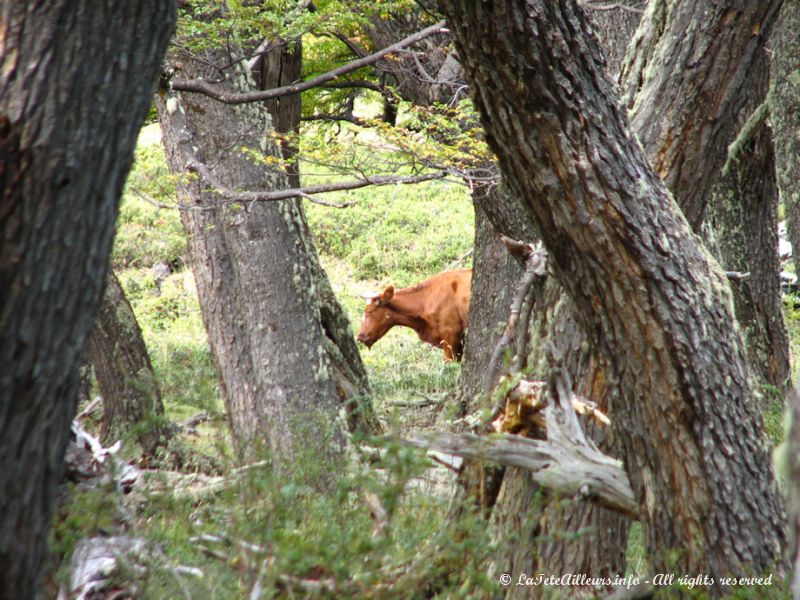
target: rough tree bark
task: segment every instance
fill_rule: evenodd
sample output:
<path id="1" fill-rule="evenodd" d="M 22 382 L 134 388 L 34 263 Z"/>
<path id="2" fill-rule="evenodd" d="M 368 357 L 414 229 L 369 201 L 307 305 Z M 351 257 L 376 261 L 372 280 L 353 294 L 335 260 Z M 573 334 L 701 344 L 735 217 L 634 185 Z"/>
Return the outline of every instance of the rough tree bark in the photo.
<path id="1" fill-rule="evenodd" d="M 603 352 L 615 385 L 610 400 L 615 429 L 625 449 L 625 462 L 641 506 L 649 553 L 654 570 L 678 569 L 717 576 L 747 571 L 765 572 L 776 566 L 784 542 L 782 509 L 777 495 L 738 332 L 729 325 L 733 319 L 729 286 L 719 267 L 700 246 L 667 189 L 626 127 L 627 121 L 602 70 L 597 44 L 575 2 L 508 1 L 491 4 L 444 0 L 443 5 L 490 142 L 510 186 L 526 203 L 549 251 L 556 274 L 576 306 L 593 343 Z M 699 97 L 711 102 L 714 118 L 738 99 L 727 84 L 746 74 L 759 39 L 752 32 L 768 33 L 780 2 L 705 8 L 704 29 L 725 34 L 721 52 L 737 56 L 735 69 L 726 63 L 715 70 L 706 54 L 693 55 L 699 75 L 671 83 L 691 96 L 696 117 Z M 671 185 L 683 184 L 723 162 L 724 141 L 719 122 L 689 124 L 688 114 L 675 134 L 688 147 L 677 179 L 669 173 Z M 675 90 L 656 85 L 671 75 L 650 67 L 637 82 L 650 90 L 642 97 L 636 118 L 658 103 L 652 90 L 661 89 L 665 100 L 674 98 Z M 663 25 L 685 33 L 700 15 L 694 3 L 682 3 L 681 14 Z M 645 145 L 667 133 L 666 120 L 656 113 L 645 128 Z M 652 161 L 661 172 L 676 156 L 673 143 Z M 702 207 L 689 201 L 689 214 L 701 221 Z M 660 65 L 670 64 L 669 44 L 663 44 Z M 700 47 L 717 46 L 718 37 Z"/>
<path id="2" fill-rule="evenodd" d="M 709 220 L 722 266 L 727 270 L 750 274 L 747 278 L 732 282 L 736 319 L 742 331 L 749 364 L 763 395 L 763 409 L 775 395 L 783 397 L 789 383 L 790 371 L 788 336 L 782 314 L 779 272 L 777 217 L 778 193 L 775 178 L 775 164 L 771 132 L 763 122 L 752 138 L 743 145 L 742 154 L 720 178 L 709 207 Z"/>
<path id="3" fill-rule="evenodd" d="M 775 145 L 777 182 L 780 192 L 781 200 L 784 204 L 788 226 L 789 239 L 793 247 L 793 257 L 797 272 L 800 273 L 800 35 L 800 2 L 785 2 L 770 44 L 772 51 L 771 69 L 772 75 L 769 108 L 769 116 Z"/>
<path id="4" fill-rule="evenodd" d="M 223 386 L 224 397 L 236 444 L 244 455 L 252 455 L 257 446 L 267 446 L 280 469 L 288 470 L 300 454 L 313 457 L 324 471 L 344 460 L 347 427 L 371 432 L 375 424 L 365 380 L 349 325 L 338 305 L 331 305 L 330 285 L 318 265 L 299 199 L 242 205 L 221 200 L 208 185 L 195 179 L 179 186 L 182 219 L 189 238 L 189 253 L 204 319 Z M 225 105 L 201 95 L 162 94 L 157 104 L 170 170 L 184 174 L 187 164 L 198 160 L 210 167 L 217 178 L 232 188 L 254 190 L 286 188 L 286 174 L 270 170 L 247 153 L 278 153 L 269 140 L 270 118 L 263 105 Z M 216 65 L 227 65 L 229 58 L 217 50 L 198 56 L 184 54 L 171 57 L 182 65 L 183 73 L 194 78 L 222 75 Z M 251 86 L 247 74 L 230 75 L 227 85 L 240 91 Z M 349 347 L 337 347 L 339 340 L 349 340 Z"/>
<path id="5" fill-rule="evenodd" d="M 295 40 L 274 39 L 255 61 L 252 70 L 257 88 L 263 90 L 290 85 L 302 80 L 302 44 L 299 38 Z M 281 140 L 280 146 L 287 173 L 287 185 L 291 188 L 300 188 L 300 175 L 296 158 L 297 150 L 296 145 L 291 136 L 298 133 L 302 106 L 300 93 L 265 101 L 265 105 L 271 117 L 273 127 L 275 132 L 289 135 Z"/>
<path id="6" fill-rule="evenodd" d="M 750 98 L 748 85 L 782 3 L 778 0 L 754 4 L 739 0 L 721 2 L 711 7 L 697 0 L 679 3 L 662 0 L 650 0 L 642 23 L 635 36 L 621 73 L 624 105 L 628 108 L 632 129 L 640 140 L 654 168 L 677 198 L 683 212 L 693 229 L 699 232 L 716 178 L 727 157 L 725 151 L 732 140 L 730 121 L 742 113 Z M 702 176 L 692 166 L 703 165 Z"/>
<path id="7" fill-rule="evenodd" d="M 494 508 L 492 523 L 497 536 L 502 537 L 504 531 L 526 525 L 528 530 L 520 533 L 530 546 L 518 544 L 502 547 L 497 562 L 513 572 L 541 572 L 553 574 L 577 572 L 609 577 L 625 572 L 625 554 L 629 523 L 628 518 L 590 502 L 574 502 L 566 509 L 560 501 L 548 502 L 538 497 L 538 488 L 527 473 L 516 469 L 507 469 L 501 493 Z M 548 367 L 544 349 L 549 344 L 553 343 L 561 355 L 570 358 L 564 366 L 570 374 L 576 393 L 589 397 L 600 405 L 601 410 L 608 411 L 608 392 L 607 371 L 600 356 L 590 348 L 583 330 L 577 325 L 574 305 L 565 295 L 557 280 L 550 278 L 546 281 L 544 292 L 537 301 L 529 333 L 531 354 L 527 360 L 535 376 L 546 379 Z M 639 19 L 639 13 L 625 9 L 618 4 L 613 10 L 587 10 L 587 15 L 594 25 L 603 48 L 607 73 L 616 77 Z M 526 233 L 517 231 L 526 220 L 518 209 L 514 219 L 502 213 L 510 197 L 492 203 L 489 209 L 493 225 L 512 238 Z M 587 422 L 586 433 L 604 453 L 613 456 L 621 454 L 610 431 Z M 518 515 L 524 505 L 530 506 L 522 523 Z M 521 594 L 519 589 L 506 588 L 508 597 Z M 470 373 L 462 371 L 462 382 L 471 380 Z M 535 511 L 542 511 L 538 519 Z"/>
<path id="8" fill-rule="evenodd" d="M 106 446 L 132 433 L 146 457 L 153 457 L 159 447 L 166 443 L 168 434 L 159 387 L 142 334 L 134 313 L 114 272 L 109 270 L 103 299 L 88 342 L 87 349 L 103 400 L 102 440 Z"/>
<path id="9" fill-rule="evenodd" d="M 78 375 L 82 351 L 101 297 L 121 191 L 132 160 L 138 130 L 146 114 L 162 57 L 174 24 L 174 3 L 161 0 L 136 2 L 54 0 L 49 2 L 3 2 L 0 10 L 0 165 L 0 406 L 0 598 L 34 597 L 38 588 L 50 519 L 58 489 L 71 420 L 75 412 Z"/>
<path id="10" fill-rule="evenodd" d="M 610 6 L 601 4 L 594 5 L 590 2 L 583 2 L 587 16 L 594 26 L 603 51 L 607 71 L 613 80 L 618 81 L 620 72 L 632 37 L 641 19 L 641 15 L 649 0 L 623 0 Z"/>

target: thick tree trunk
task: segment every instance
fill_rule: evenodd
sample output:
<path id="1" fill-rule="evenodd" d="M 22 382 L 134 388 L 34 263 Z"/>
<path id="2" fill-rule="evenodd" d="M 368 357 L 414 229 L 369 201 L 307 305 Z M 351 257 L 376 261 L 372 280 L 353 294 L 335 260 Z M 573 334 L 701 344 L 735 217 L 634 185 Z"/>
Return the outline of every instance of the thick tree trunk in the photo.
<path id="1" fill-rule="evenodd" d="M 114 272 L 109 270 L 106 287 L 98 315 L 88 341 L 87 349 L 103 400 L 102 439 L 107 446 L 132 432 L 145 456 L 153 457 L 158 448 L 167 442 L 168 434 L 159 387 L 142 334 L 134 313 Z"/>
<path id="2" fill-rule="evenodd" d="M 780 557 L 783 542 L 782 515 L 738 334 L 732 327 L 731 293 L 723 273 L 698 243 L 661 180 L 654 174 L 638 142 L 626 131 L 626 121 L 599 60 L 597 45 L 579 8 L 572 2 L 505 1 L 490 5 L 453 1 L 442 2 L 491 146 L 498 155 L 506 180 L 528 207 L 550 253 L 554 271 L 575 304 L 594 344 L 603 352 L 615 388 L 609 399 L 634 490 L 639 497 L 652 565 L 656 571 L 681 570 L 719 575 L 769 571 Z M 709 62 L 699 61 L 698 69 L 682 88 L 691 89 L 714 78 L 719 86 L 748 72 L 752 31 L 768 32 L 778 3 L 749 4 L 734 14 L 707 11 L 704 29 L 724 31 L 719 22 L 736 21 L 737 30 L 724 38 L 725 52 L 738 57 L 736 69 L 711 69 Z M 687 152 L 681 177 L 701 177 L 706 165 L 722 164 L 724 150 L 687 135 L 682 142 L 704 153 Z M 690 102 L 698 122 L 690 128 L 700 134 L 707 127 L 713 144 L 720 144 L 719 122 L 708 127 L 696 102 Z M 715 94 L 712 85 L 708 95 L 727 107 L 731 94 Z M 646 75 L 659 80 L 667 75 L 651 68 Z M 738 35 L 739 27 L 749 32 L 746 39 Z M 657 103 L 649 93 L 642 102 Z"/>
<path id="3" fill-rule="evenodd" d="M 183 223 L 189 237 L 189 253 L 209 339 L 223 386 L 224 396 L 236 444 L 243 454 L 250 456 L 262 445 L 270 450 L 278 468 L 288 471 L 301 455 L 320 464 L 322 481 L 329 481 L 344 458 L 346 444 L 345 414 L 355 428 L 370 430 L 373 415 L 360 370 L 348 362 L 359 358 L 333 347 L 345 330 L 352 337 L 345 318 L 323 320 L 322 314 L 329 314 L 330 286 L 318 266 L 299 200 L 242 204 L 222 200 L 204 182 L 186 181 L 179 188 Z M 267 136 L 271 121 L 263 107 L 251 105 L 229 106 L 199 95 L 176 95 L 159 99 L 158 106 L 170 170 L 180 174 L 193 159 L 208 165 L 220 181 L 234 189 L 262 190 L 286 188 L 286 174 L 270 170 L 247 155 L 248 151 L 277 153 Z M 223 58 L 211 52 L 203 57 L 180 56 L 185 74 L 191 77 L 220 76 L 212 66 Z M 250 86 L 246 74 L 231 84 L 240 90 Z"/>
<path id="4" fill-rule="evenodd" d="M 63 457 L 75 408 L 81 354 L 102 294 L 120 194 L 132 160 L 138 130 L 144 118 L 174 20 L 174 3 L 165 1 L 124 2 L 55 0 L 48 2 L 6 2 L 0 5 L 0 156 L 0 384 L 0 598 L 34 598 L 46 549 L 47 533 L 63 467 Z"/>
<path id="5" fill-rule="evenodd" d="M 566 510 L 560 501 L 547 503 L 538 532 L 547 542 L 538 545 L 535 557 L 539 561 L 526 566 L 529 570 L 555 574 L 574 572 L 609 577 L 626 572 L 626 552 L 630 520 L 623 515 L 603 508 L 592 502 L 574 502 Z M 601 410 L 608 412 L 608 373 L 601 356 L 590 345 L 583 330 L 577 325 L 575 305 L 565 297 L 562 287 L 551 277 L 531 328 L 532 355 L 529 363 L 539 366 L 535 371 L 544 379 L 548 368 L 544 349 L 554 343 L 559 355 L 567 357 L 566 367 L 571 376 L 575 392 L 597 402 Z M 587 14 L 596 31 L 602 47 L 607 72 L 613 79 L 617 79 L 630 41 L 640 20 L 640 14 L 619 4 L 611 10 L 588 9 Z M 623 451 L 608 428 L 599 427 L 591 421 L 584 423 L 586 433 L 602 452 L 611 456 L 623 455 Z"/>
<path id="6" fill-rule="evenodd" d="M 742 150 L 742 157 L 734 162 L 727 174 L 722 176 L 714 194 L 709 213 L 715 243 L 719 249 L 721 264 L 726 270 L 750 274 L 747 278 L 732 282 L 736 319 L 742 331 L 749 364 L 763 394 L 765 404 L 776 395 L 783 397 L 789 383 L 790 372 L 788 336 L 783 319 L 780 291 L 777 220 L 778 191 L 775 182 L 775 163 L 770 131 L 764 122 Z"/>
<path id="7" fill-rule="evenodd" d="M 784 2 L 774 34 L 771 39 L 771 67 L 772 77 L 769 110 L 769 115 L 775 147 L 777 180 L 788 223 L 789 238 L 793 248 L 793 257 L 797 272 L 800 273 L 800 35 L 800 3 L 795 1 Z"/>

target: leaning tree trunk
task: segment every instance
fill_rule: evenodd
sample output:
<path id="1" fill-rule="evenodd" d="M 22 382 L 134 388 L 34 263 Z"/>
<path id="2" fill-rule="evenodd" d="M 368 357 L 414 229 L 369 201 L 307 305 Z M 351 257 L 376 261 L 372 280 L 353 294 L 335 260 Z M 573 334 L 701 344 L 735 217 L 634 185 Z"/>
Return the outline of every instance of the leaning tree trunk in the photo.
<path id="1" fill-rule="evenodd" d="M 370 404 L 365 398 L 371 396 L 368 378 L 345 310 L 338 300 L 314 249 L 304 212 L 300 211 L 301 236 L 305 238 L 308 246 L 307 258 L 312 280 L 316 282 L 317 293 L 316 298 L 324 336 L 325 351 L 331 362 L 331 369 L 339 387 L 339 395 L 348 402 L 348 426 L 351 431 L 373 432 L 381 428 Z M 293 41 L 274 40 L 254 65 L 258 88 L 267 89 L 289 85 L 302 79 L 302 42 L 298 39 Z M 287 176 L 286 185 L 290 188 L 301 187 L 299 165 L 296 156 L 296 137 L 299 133 L 301 118 L 301 94 L 294 94 L 268 101 L 264 104 L 270 115 L 275 131 L 283 135 L 280 146 Z"/>
<path id="2" fill-rule="evenodd" d="M 236 445 L 244 455 L 252 456 L 257 447 L 267 446 L 280 470 L 289 471 L 300 455 L 318 463 L 326 481 L 332 479 L 335 465 L 344 463 L 347 424 L 341 418 L 344 409 L 355 428 L 371 430 L 371 406 L 359 381 L 352 381 L 328 351 L 331 342 L 321 316 L 320 299 L 330 285 L 321 278 L 299 200 L 242 203 L 226 201 L 204 182 L 183 180 L 179 188 L 183 224 L 189 238 L 189 254 L 197 285 L 202 312 L 223 388 L 223 393 Z M 170 170 L 181 174 L 192 160 L 209 166 L 216 178 L 230 189 L 271 190 L 287 187 L 285 173 L 271 170 L 247 154 L 278 153 L 268 138 L 270 119 L 263 107 L 252 105 L 229 106 L 199 95 L 163 94 L 157 103 Z M 209 52 L 201 56 L 175 56 L 188 77 L 220 76 L 215 65 L 228 63 L 222 52 Z M 249 87 L 248 74 L 241 74 L 238 80 L 226 84 L 240 90 Z M 335 325 L 346 327 L 346 319 Z"/>
<path id="3" fill-rule="evenodd" d="M 0 386 L 0 598 L 28 598 L 36 596 L 46 547 L 47 533 L 62 473 L 64 453 L 75 408 L 81 354 L 101 298 L 122 187 L 131 164 L 138 130 L 147 112 L 152 90 L 174 21 L 174 4 L 166 1 L 123 2 L 53 0 L 49 2 L 5 2 L 0 7 L 0 157 Z"/>
<path id="4" fill-rule="evenodd" d="M 541 521 L 537 525 L 538 538 L 547 541 L 536 545 L 537 552 L 529 553 L 535 561 L 521 566 L 532 571 L 559 574 L 571 572 L 584 573 L 610 578 L 626 571 L 626 552 L 630 521 L 627 517 L 591 502 L 573 502 L 566 510 L 561 502 L 547 502 Z M 577 323 L 575 306 L 563 293 L 563 289 L 554 278 L 549 278 L 542 300 L 538 305 L 531 329 L 531 365 L 537 365 L 535 372 L 545 379 L 548 366 L 545 350 L 548 344 L 554 344 L 560 356 L 566 356 L 569 362 L 565 366 L 570 374 L 575 392 L 597 402 L 601 410 L 608 412 L 608 395 L 610 391 L 607 366 L 594 348 L 589 347 L 586 336 Z M 618 3 L 614 8 L 604 11 L 587 4 L 587 14 L 599 38 L 607 72 L 613 79 L 617 78 L 630 41 L 640 20 L 640 14 Z M 622 455 L 622 450 L 612 432 L 607 427 L 599 427 L 593 420 L 583 421 L 586 434 L 603 453 L 612 456 Z M 498 515 L 497 524 L 503 528 L 503 521 Z M 508 508 L 502 504 L 499 509 L 508 513 Z M 598 590 L 582 590 L 593 594 Z M 509 476 L 520 476 L 512 471 Z"/>
<path id="5" fill-rule="evenodd" d="M 159 387 L 142 334 L 134 313 L 114 272 L 109 270 L 105 291 L 98 315 L 88 341 L 88 351 L 103 401 L 102 439 L 108 444 L 132 434 L 140 446 L 144 455 L 152 458 L 160 446 L 166 444 L 168 433 Z"/>
<path id="6" fill-rule="evenodd" d="M 655 571 L 705 572 L 716 578 L 746 572 L 766 573 L 776 565 L 784 542 L 782 514 L 738 331 L 730 326 L 733 318 L 729 287 L 724 275 L 702 247 L 632 134 L 602 67 L 598 48 L 580 8 L 573 2 L 503 1 L 491 4 L 444 0 L 443 5 L 489 140 L 509 185 L 527 205 L 550 254 L 555 273 L 578 309 L 582 324 L 604 356 L 614 388 L 609 400 L 633 488 L 639 499 L 649 554 Z M 728 85 L 718 92 L 715 87 L 747 72 L 752 60 L 752 31 L 768 33 L 780 2 L 749 4 L 735 13 L 705 8 L 704 27 L 711 35 L 723 30 L 723 41 L 701 39 L 705 48 L 720 44 L 738 60 L 721 67 L 710 58 L 696 61 L 694 72 L 679 88 L 697 90 L 707 86 L 716 111 L 737 98 Z M 719 124 L 691 123 L 687 114 L 674 138 L 689 146 L 681 171 L 667 180 L 678 187 L 723 162 L 724 136 Z M 665 25 L 685 32 L 697 14 L 682 4 L 681 16 Z M 650 67 L 640 81 L 652 92 L 669 74 Z M 667 119 L 657 118 L 645 128 L 644 145 L 659 139 Z M 652 163 L 665 172 L 678 154 L 670 143 Z M 701 221 L 702 207 L 689 201 L 691 217 Z M 657 104 L 659 98 L 648 94 L 639 101 Z M 708 183 L 694 181 L 702 198 Z M 672 54 L 664 51 L 662 65 L 672 64 Z M 665 89 L 664 100 L 675 100 L 674 93 Z"/>
<path id="7" fill-rule="evenodd" d="M 626 544 L 630 523 L 628 518 L 590 502 L 573 502 L 566 511 L 562 503 L 539 500 L 532 506 L 542 514 L 539 518 L 531 511 L 521 523 L 518 516 L 520 499 L 536 497 L 538 487 L 524 471 L 506 468 L 505 480 L 491 520 L 497 536 L 510 529 L 529 528 L 521 533 L 527 544 L 500 545 L 498 563 L 507 563 L 507 568 L 514 572 L 541 572 L 555 574 L 577 572 L 610 577 L 626 571 Z M 548 278 L 542 298 L 537 298 L 536 307 L 529 331 L 531 355 L 528 360 L 535 376 L 546 379 L 548 367 L 545 354 L 547 344 L 555 344 L 560 354 L 569 358 L 568 369 L 576 392 L 597 402 L 603 411 L 608 411 L 607 397 L 609 392 L 606 370 L 602 366 L 602 358 L 588 345 L 584 332 L 577 326 L 574 305 L 564 296 L 562 286 L 553 278 Z M 617 4 L 613 10 L 587 10 L 602 45 L 607 73 L 616 77 L 640 15 Z M 612 434 L 606 429 L 586 422 L 586 433 L 604 453 L 612 456 L 621 454 Z M 506 236 L 517 237 L 509 230 L 519 228 L 525 217 L 510 219 L 502 214 L 504 202 L 493 202 L 489 211 L 493 222 Z M 511 587 L 504 590 L 510 598 L 522 594 L 536 595 L 536 588 L 522 589 Z M 462 380 L 469 380 L 469 374 L 462 373 Z"/>

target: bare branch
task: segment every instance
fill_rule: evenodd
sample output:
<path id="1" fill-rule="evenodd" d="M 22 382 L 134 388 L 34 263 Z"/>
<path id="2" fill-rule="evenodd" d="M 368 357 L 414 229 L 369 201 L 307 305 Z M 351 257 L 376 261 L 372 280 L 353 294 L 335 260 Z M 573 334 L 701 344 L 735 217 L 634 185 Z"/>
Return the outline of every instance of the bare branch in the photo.
<path id="1" fill-rule="evenodd" d="M 726 271 L 725 274 L 728 279 L 734 281 L 740 281 L 749 278 L 751 274 L 748 272 Z"/>
<path id="2" fill-rule="evenodd" d="M 222 89 L 203 80 L 178 78 L 173 78 L 171 82 L 172 88 L 177 91 L 201 93 L 224 103 L 233 104 L 256 102 L 299 93 L 328 82 L 365 66 L 371 65 L 387 55 L 401 50 L 434 34 L 441 32 L 445 25 L 445 21 L 441 21 L 436 24 L 420 31 L 388 47 L 363 58 L 356 60 L 301 83 L 266 90 L 241 93 L 229 92 Z"/>
<path id="3" fill-rule="evenodd" d="M 342 115 L 322 113 L 308 116 L 301 117 L 301 121 L 317 121 L 340 122 L 347 122 L 362 127 L 367 127 L 368 125 L 367 121 L 352 115 Z"/>
<path id="4" fill-rule="evenodd" d="M 367 51 L 343 34 L 336 31 L 331 31 L 320 35 L 329 35 L 339 40 L 350 50 L 352 54 L 360 58 L 364 58 L 368 55 Z"/>
<path id="5" fill-rule="evenodd" d="M 326 202 L 321 200 L 310 194 L 303 192 L 298 193 L 299 196 L 319 205 L 331 208 L 340 208 L 338 209 L 354 206 L 357 202 L 332 203 Z"/>
<path id="6" fill-rule="evenodd" d="M 587 8 L 600 11 L 621 10 L 640 14 L 644 13 L 644 9 L 632 6 L 630 6 L 620 2 L 616 2 L 611 4 L 605 4 L 606 0 L 588 0 L 583 3 Z"/>
<path id="7" fill-rule="evenodd" d="M 372 185 L 411 184 L 440 179 L 448 176 L 445 171 L 409 176 L 366 176 L 362 179 L 281 190 L 256 192 L 252 191 L 238 191 L 229 187 L 216 178 L 207 166 L 196 160 L 190 160 L 185 167 L 186 171 L 196 172 L 207 182 L 214 187 L 217 193 L 228 200 L 236 202 L 271 201 L 283 200 L 298 197 L 307 197 L 322 193 L 358 189 Z"/>
<path id="8" fill-rule="evenodd" d="M 367 89 L 378 92 L 385 96 L 392 95 L 386 87 L 376 83 L 365 80 L 346 80 L 348 81 L 326 83 L 319 86 L 325 89 L 336 89 L 359 88 Z"/>

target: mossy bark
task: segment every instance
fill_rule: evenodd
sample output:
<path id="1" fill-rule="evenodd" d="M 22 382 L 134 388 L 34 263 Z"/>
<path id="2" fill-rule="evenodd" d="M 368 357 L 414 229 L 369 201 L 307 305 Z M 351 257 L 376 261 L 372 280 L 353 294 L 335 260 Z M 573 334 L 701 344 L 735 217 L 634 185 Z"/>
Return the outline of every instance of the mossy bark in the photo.
<path id="1" fill-rule="evenodd" d="M 348 427 L 372 431 L 374 420 L 362 367 L 347 322 L 318 263 L 299 199 L 245 204 L 223 200 L 204 182 L 183 176 L 178 189 L 182 220 L 189 239 L 189 257 L 197 284 L 202 313 L 219 373 L 235 443 L 243 457 L 251 457 L 261 448 L 267 448 L 280 470 L 290 472 L 302 456 L 306 467 L 318 469 L 316 482 L 331 482 L 345 459 Z M 196 159 L 209 166 L 219 180 L 232 189 L 255 190 L 285 189 L 289 182 L 280 168 L 271 168 L 256 157 L 280 153 L 269 136 L 272 121 L 262 105 L 226 105 L 197 94 L 161 94 L 157 103 L 169 167 L 175 174 L 184 174 L 187 163 Z M 219 49 L 198 55 L 173 55 L 187 77 L 211 77 L 226 80 L 223 85 L 240 92 L 253 86 L 249 73 L 223 73 L 219 68 L 228 64 L 228 55 Z M 338 343 L 349 338 L 343 350 Z"/>
<path id="2" fill-rule="evenodd" d="M 800 273 L 800 35 L 800 3 L 793 1 L 786 1 L 782 8 L 775 32 L 771 39 L 771 69 L 772 75 L 769 106 L 769 119 L 775 144 L 777 182 L 780 192 L 780 196 L 785 208 L 790 241 L 793 247 L 793 257 L 797 272 Z"/>
<path id="3" fill-rule="evenodd" d="M 753 137 L 745 144 L 740 157 L 734 161 L 727 174 L 721 176 L 709 207 L 709 224 L 713 232 L 715 246 L 719 249 L 719 260 L 726 270 L 749 274 L 747 278 L 732 282 L 736 321 L 741 329 L 750 367 L 762 396 L 762 409 L 766 410 L 771 400 L 777 397 L 782 399 L 790 383 L 789 342 L 782 311 L 779 271 L 777 218 L 778 192 L 775 180 L 775 164 L 771 133 L 766 123 L 762 123 Z"/>
<path id="4" fill-rule="evenodd" d="M 299 234 L 304 238 L 309 249 L 307 254 L 308 264 L 318 288 L 316 299 L 320 314 L 326 352 L 331 362 L 331 367 L 340 397 L 346 402 L 348 426 L 350 430 L 365 433 L 373 433 L 381 429 L 369 398 L 371 394 L 368 378 L 345 310 L 336 297 L 329 280 L 319 261 L 305 217 L 305 212 L 300 212 L 302 230 Z M 287 175 L 286 185 L 291 188 L 300 188 L 300 177 L 296 146 L 301 120 L 301 94 L 295 94 L 268 101 L 264 103 L 276 132 L 282 134 L 280 149 Z M 281 40 L 275 39 L 254 67 L 258 89 L 267 89 L 289 85 L 302 79 L 302 40 Z"/>

